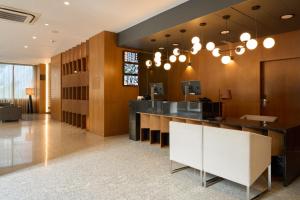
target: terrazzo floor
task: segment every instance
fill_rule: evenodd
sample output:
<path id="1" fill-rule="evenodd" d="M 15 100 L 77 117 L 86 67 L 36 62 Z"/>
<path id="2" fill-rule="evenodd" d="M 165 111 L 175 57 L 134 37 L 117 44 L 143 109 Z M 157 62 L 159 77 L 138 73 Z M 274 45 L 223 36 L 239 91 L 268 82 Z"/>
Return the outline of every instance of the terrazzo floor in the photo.
<path id="1" fill-rule="evenodd" d="M 170 174 L 168 154 L 168 148 L 162 149 L 158 146 L 145 143 L 130 141 L 126 135 L 107 138 L 103 138 L 92 134 L 88 134 L 84 131 L 49 119 L 43 116 L 36 116 L 33 120 L 0 124 L 0 200 L 8 200 L 12 199 L 21 200 L 26 199 L 31 200 L 56 199 L 118 200 L 193 200 L 232 200 L 245 199 L 245 189 L 240 185 L 227 181 L 222 181 L 207 188 L 201 187 L 198 172 L 192 169 L 185 170 L 174 174 Z M 279 181 L 273 181 L 271 192 L 265 194 L 261 199 L 271 200 L 300 200 L 300 180 L 299 178 L 288 187 L 283 187 Z"/>

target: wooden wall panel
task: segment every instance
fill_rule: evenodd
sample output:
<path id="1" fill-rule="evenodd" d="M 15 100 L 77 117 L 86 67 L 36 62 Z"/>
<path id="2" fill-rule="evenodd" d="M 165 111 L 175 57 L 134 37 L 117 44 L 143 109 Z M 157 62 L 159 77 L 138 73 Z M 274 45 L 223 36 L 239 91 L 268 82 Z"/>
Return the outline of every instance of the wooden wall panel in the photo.
<path id="1" fill-rule="evenodd" d="M 138 94 L 138 87 L 129 87 L 123 86 L 122 79 L 123 74 L 122 69 L 122 57 L 124 49 L 116 47 L 116 34 L 108 32 L 103 32 L 89 39 L 89 48 L 88 55 L 90 81 L 89 94 L 90 101 L 89 112 L 89 130 L 103 136 L 108 136 L 124 134 L 128 133 L 128 101 L 136 98 Z"/>
<path id="2" fill-rule="evenodd" d="M 101 135 L 104 135 L 104 32 L 96 35 L 89 39 L 89 84 L 89 130 L 94 133 Z M 85 45 L 82 45 L 83 55 L 85 55 L 84 48 Z"/>
<path id="3" fill-rule="evenodd" d="M 105 106 L 105 136 L 117 135 L 124 134 L 128 134 L 128 101 L 134 99 L 138 96 L 138 87 L 123 86 L 123 51 L 129 49 L 125 49 L 117 47 L 117 38 L 115 33 L 108 32 L 104 32 L 105 42 L 105 47 L 104 56 L 105 66 L 104 70 L 105 76 L 104 82 Z"/>
<path id="4" fill-rule="evenodd" d="M 186 66 L 182 64 L 178 64 L 171 69 L 168 73 L 168 94 L 169 100 L 179 101 L 184 99 L 180 89 L 180 82 L 183 80 L 191 80 L 193 79 L 200 80 L 202 85 L 202 97 L 206 96 L 214 100 L 218 100 L 218 92 L 219 88 L 224 89 L 229 87 L 232 91 L 233 99 L 225 102 L 224 111 L 226 116 L 239 117 L 245 114 L 260 114 L 260 62 L 268 60 L 273 60 L 298 57 L 300 56 L 300 31 L 296 31 L 287 33 L 275 35 L 276 44 L 274 48 L 267 50 L 262 47 L 262 39 L 259 39 L 259 47 L 255 50 L 251 51 L 247 50 L 245 54 L 241 56 L 234 55 L 234 61 L 227 65 L 223 65 L 220 60 L 222 58 L 215 58 L 210 53 L 203 49 L 200 54 L 192 57 L 193 68 L 186 68 Z"/>
<path id="5" fill-rule="evenodd" d="M 40 113 L 46 113 L 46 80 L 41 80 L 41 76 L 45 78 L 46 78 L 46 65 L 44 64 L 41 64 L 37 65 L 37 112 Z"/>
<path id="6" fill-rule="evenodd" d="M 51 58 L 50 69 L 50 91 L 51 97 L 50 96 L 51 105 L 51 109 L 50 107 L 51 113 L 51 118 L 57 120 L 61 120 L 61 63 L 61 54 L 59 54 Z"/>

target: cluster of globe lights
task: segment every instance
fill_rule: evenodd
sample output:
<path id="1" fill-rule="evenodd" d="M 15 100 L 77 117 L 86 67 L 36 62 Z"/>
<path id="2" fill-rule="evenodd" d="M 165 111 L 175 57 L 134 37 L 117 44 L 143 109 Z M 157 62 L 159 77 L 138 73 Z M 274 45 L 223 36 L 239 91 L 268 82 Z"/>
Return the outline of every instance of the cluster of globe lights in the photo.
<path id="1" fill-rule="evenodd" d="M 258 43 L 256 39 L 251 38 L 251 35 L 247 32 L 241 34 L 240 39 L 240 41 L 244 44 L 242 45 L 238 45 L 235 49 L 235 53 L 238 55 L 242 55 L 245 53 L 246 49 L 253 50 L 258 46 Z M 206 50 L 211 51 L 213 56 L 216 57 L 220 57 L 221 55 L 221 49 L 216 47 L 214 42 L 208 42 L 206 45 Z M 201 48 L 200 38 L 196 36 L 194 37 L 193 37 L 191 41 L 193 45 L 191 52 L 194 56 L 195 55 L 201 50 L 197 48 L 199 45 Z M 266 37 L 263 42 L 263 46 L 268 49 L 273 48 L 275 44 L 275 40 L 270 37 Z M 228 55 L 224 55 L 223 57 L 222 55 L 221 62 L 224 64 L 228 64 L 232 61 L 232 57 Z"/>
<path id="2" fill-rule="evenodd" d="M 234 50 L 237 55 L 242 55 L 245 53 L 246 49 L 253 50 L 257 48 L 258 44 L 257 40 L 252 38 L 251 37 L 250 33 L 246 32 L 245 32 L 240 35 L 240 41 L 244 44 L 236 46 Z M 275 44 L 275 40 L 271 37 L 266 37 L 263 42 L 263 46 L 267 49 L 273 48 Z M 221 62 L 224 64 L 228 64 L 231 62 L 232 58 L 232 57 L 228 55 L 224 55 L 223 57 L 222 55 Z M 218 57 L 221 56 L 220 52 L 220 48 L 214 48 L 212 51 L 212 53 L 214 57 Z"/>
<path id="3" fill-rule="evenodd" d="M 169 56 L 168 60 L 163 66 L 166 71 L 170 70 L 172 66 L 171 67 L 171 63 L 175 63 L 177 60 L 182 63 L 186 62 L 187 58 L 187 57 L 184 53 L 184 51 L 181 51 L 178 47 L 174 48 L 172 52 L 173 54 L 170 56 Z M 156 67 L 160 67 L 161 65 L 162 60 L 161 59 L 162 55 L 161 52 L 158 51 L 154 53 L 154 62 Z M 152 66 L 152 64 L 153 64 L 151 60 L 147 60 L 146 63 L 146 65 L 148 68 Z"/>
<path id="4" fill-rule="evenodd" d="M 242 55 L 245 53 L 246 49 L 253 50 L 257 48 L 258 44 L 257 40 L 251 37 L 250 33 L 246 32 L 245 32 L 240 35 L 240 41 L 244 44 L 236 46 L 235 51 L 236 55 Z M 178 57 L 179 62 L 185 63 L 186 59 L 187 59 L 186 55 L 182 54 L 179 48 L 175 48 L 173 51 L 173 55 L 169 56 L 169 61 L 172 63 L 176 62 Z M 193 46 L 190 51 L 191 54 L 195 55 L 202 49 L 202 45 L 200 42 L 200 38 L 196 36 L 194 37 L 193 37 L 191 41 L 193 45 Z M 221 49 L 216 47 L 215 43 L 213 42 L 208 42 L 206 45 L 206 49 L 212 52 L 213 57 L 221 57 L 221 52 L 220 54 Z M 269 49 L 273 48 L 275 44 L 275 40 L 271 37 L 266 37 L 263 42 L 263 46 L 267 49 Z M 160 67 L 161 65 L 161 53 L 156 51 L 154 59 L 155 65 L 155 66 Z M 221 58 L 221 62 L 226 65 L 230 63 L 232 59 L 232 57 L 228 55 L 223 55 Z M 171 64 L 167 61 L 164 65 L 164 69 L 166 70 L 170 70 L 171 68 Z M 152 61 L 147 59 L 146 64 L 147 68 L 148 67 L 152 66 Z"/>

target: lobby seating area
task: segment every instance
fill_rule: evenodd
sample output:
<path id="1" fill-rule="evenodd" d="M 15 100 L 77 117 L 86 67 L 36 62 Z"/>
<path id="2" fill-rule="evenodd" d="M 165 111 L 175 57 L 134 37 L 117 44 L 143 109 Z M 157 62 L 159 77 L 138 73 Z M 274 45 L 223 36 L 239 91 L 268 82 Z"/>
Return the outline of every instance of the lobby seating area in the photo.
<path id="1" fill-rule="evenodd" d="M 174 161 L 199 170 L 201 174 L 201 182 L 204 187 L 211 185 L 216 178 L 208 180 L 206 174 L 208 173 L 240 184 L 246 186 L 246 199 L 252 199 L 267 190 L 271 191 L 271 139 L 270 137 L 248 132 L 198 125 L 175 122 L 170 122 L 170 162 Z M 250 194 L 251 186 L 257 181 L 260 176 L 264 176 L 264 171 L 267 171 L 267 180 L 266 189 L 257 194 L 253 197 Z"/>
<path id="2" fill-rule="evenodd" d="M 4 122 L 9 121 L 17 121 L 21 119 L 21 116 L 22 112 L 21 107 L 13 105 L 14 104 L 6 103 L 0 103 L 0 121 Z"/>

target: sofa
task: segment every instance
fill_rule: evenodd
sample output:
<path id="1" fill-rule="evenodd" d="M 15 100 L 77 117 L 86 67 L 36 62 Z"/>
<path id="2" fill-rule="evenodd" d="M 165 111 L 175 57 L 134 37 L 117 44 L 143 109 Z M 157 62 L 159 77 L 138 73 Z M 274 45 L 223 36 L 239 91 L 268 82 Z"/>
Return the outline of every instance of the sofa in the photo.
<path id="1" fill-rule="evenodd" d="M 172 121 L 170 123 L 170 148 L 171 174 L 185 168 L 183 167 L 173 170 L 172 161 L 200 170 L 201 185 L 208 187 L 219 180 L 226 179 L 242 185 L 246 187 L 246 199 L 248 200 L 253 199 L 271 189 L 271 147 L 272 141 L 271 137 L 245 131 L 234 130 L 223 128 L 213 127 L 202 125 L 191 124 Z M 260 178 L 265 178 L 265 172 L 267 172 L 267 187 L 259 191 L 255 191 L 254 195 L 250 191 L 252 185 Z M 207 179 L 207 172 L 215 177 Z"/>
<path id="2" fill-rule="evenodd" d="M 21 119 L 22 112 L 21 107 L 13 105 L 9 103 L 0 103 L 0 121 L 4 122 L 9 121 L 19 121 L 17 120 Z"/>

